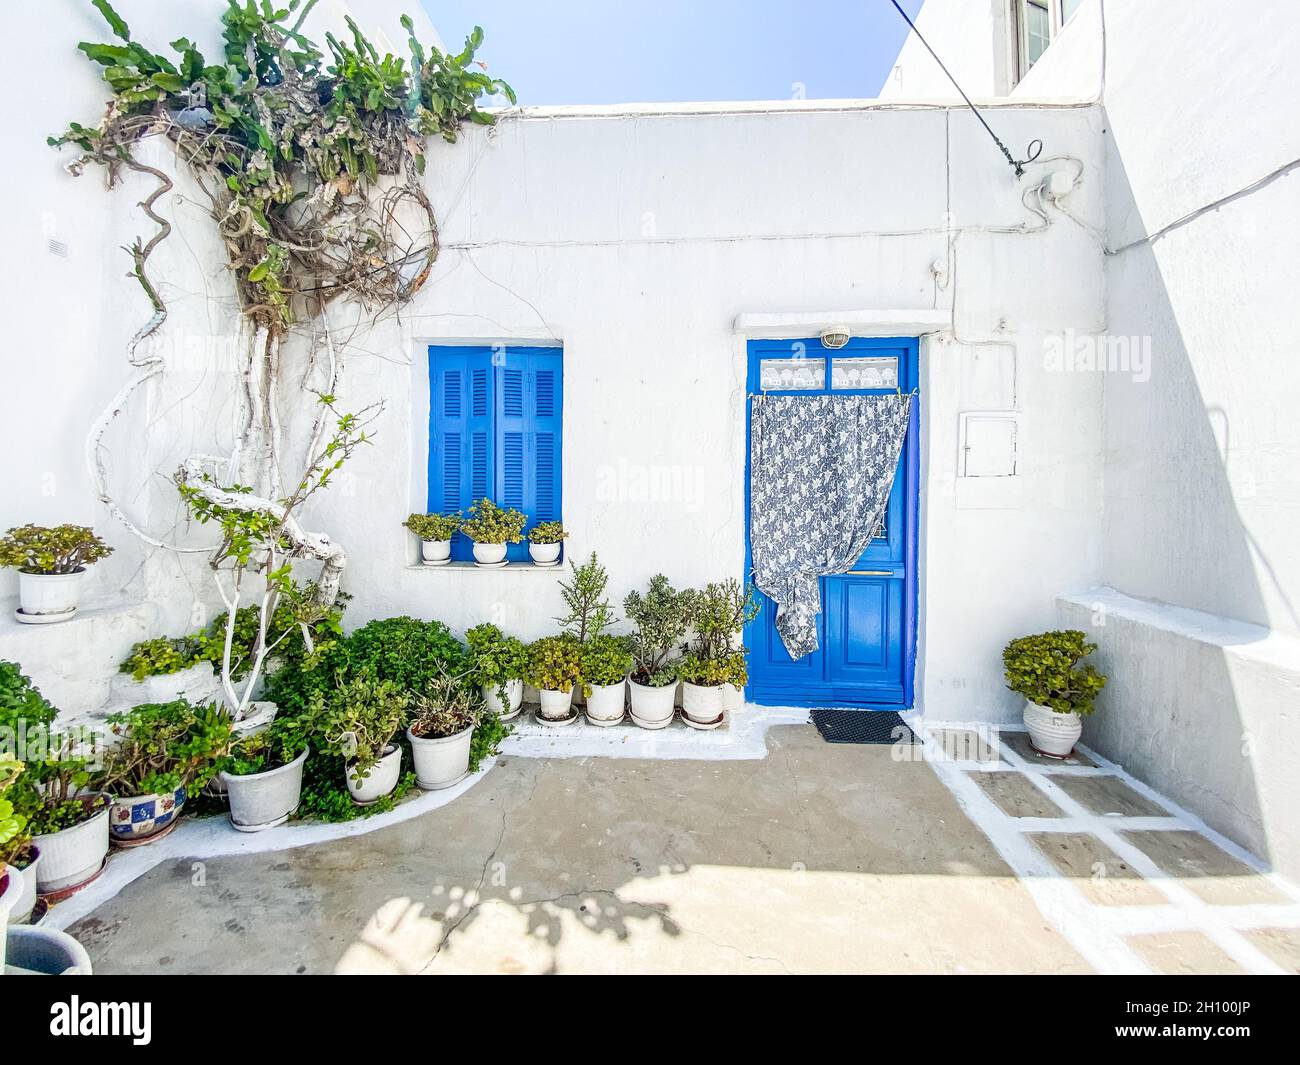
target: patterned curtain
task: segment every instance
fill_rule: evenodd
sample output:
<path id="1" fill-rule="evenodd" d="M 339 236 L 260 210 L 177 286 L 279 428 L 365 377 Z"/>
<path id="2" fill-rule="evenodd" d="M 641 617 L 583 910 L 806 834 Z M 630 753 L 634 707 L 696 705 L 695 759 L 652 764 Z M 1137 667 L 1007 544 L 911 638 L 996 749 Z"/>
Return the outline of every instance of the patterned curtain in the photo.
<path id="1" fill-rule="evenodd" d="M 751 401 L 751 502 L 750 539 L 755 583 L 777 606 L 776 627 L 790 656 L 796 660 L 818 649 L 816 619 L 821 609 L 819 577 L 849 571 L 877 534 L 886 508 L 909 419 L 910 395 L 816 396 L 754 396 Z"/>

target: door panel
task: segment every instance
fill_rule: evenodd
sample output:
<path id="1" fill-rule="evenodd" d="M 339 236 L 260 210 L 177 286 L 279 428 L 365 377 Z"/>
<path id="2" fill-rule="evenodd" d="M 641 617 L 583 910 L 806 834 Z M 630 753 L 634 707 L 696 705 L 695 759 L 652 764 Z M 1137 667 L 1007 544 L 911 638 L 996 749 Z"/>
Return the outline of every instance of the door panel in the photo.
<path id="1" fill-rule="evenodd" d="M 910 705 L 915 652 L 915 555 L 919 414 L 917 341 L 853 339 L 830 360 L 808 357 L 821 346 L 818 340 L 749 342 L 749 392 L 884 394 L 900 389 L 914 392 L 912 415 L 881 529 L 849 573 L 821 578 L 822 610 L 818 620 L 819 650 L 797 661 L 790 658 L 775 627 L 775 605 L 760 593 L 760 612 L 744 633 L 751 667 L 747 698 L 766 705 L 833 705 L 871 707 L 904 707 Z M 799 372 L 782 372 L 781 358 L 788 358 Z M 889 387 L 838 387 L 844 384 L 886 383 Z M 746 486 L 746 525 L 748 530 L 748 482 Z M 750 564 L 747 537 L 746 566 Z"/>

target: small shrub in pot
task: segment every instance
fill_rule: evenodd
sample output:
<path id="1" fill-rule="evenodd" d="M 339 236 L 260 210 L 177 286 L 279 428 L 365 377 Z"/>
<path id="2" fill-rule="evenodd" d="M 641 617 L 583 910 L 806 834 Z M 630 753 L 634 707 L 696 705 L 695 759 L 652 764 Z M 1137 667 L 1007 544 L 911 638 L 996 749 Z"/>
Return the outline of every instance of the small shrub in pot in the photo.
<path id="1" fill-rule="evenodd" d="M 461 528 L 462 520 L 460 513 L 433 513 L 429 514 L 411 514 L 403 524 L 409 530 L 421 541 L 422 561 L 435 563 L 447 560 L 450 556 L 451 540 Z"/>
<path id="2" fill-rule="evenodd" d="M 309 712 L 324 751 L 345 759 L 346 782 L 355 802 L 361 805 L 372 803 L 394 791 L 400 777 L 402 750 L 392 741 L 404 722 L 411 699 L 409 692 L 394 680 L 380 680 L 373 674 L 362 672 L 346 680 L 329 692 L 319 691 L 314 695 Z"/>
<path id="3" fill-rule="evenodd" d="M 500 714 L 507 720 L 517 714 L 522 704 L 524 678 L 528 663 L 527 647 L 517 638 L 505 635 L 497 626 L 490 623 L 483 623 L 467 630 L 466 638 L 472 663 L 473 681 L 478 684 L 488 708 Z"/>
<path id="4" fill-rule="evenodd" d="M 1097 649 L 1079 629 L 1047 632 L 1013 639 L 1004 647 L 1003 658 L 1007 687 L 1025 698 L 1024 721 L 1034 747 L 1043 754 L 1064 759 L 1071 753 L 1082 732 L 1081 718 L 1093 712 L 1095 700 L 1105 686 L 1107 678 L 1090 663 L 1083 661 Z"/>
<path id="5" fill-rule="evenodd" d="M 678 677 L 673 659 L 688 624 L 690 593 L 677 591 L 663 574 L 656 574 L 650 581 L 645 594 L 634 591 L 625 596 L 623 606 L 628 619 L 635 626 L 629 640 L 634 663 L 630 678 L 630 706 L 634 721 L 643 727 L 662 728 L 672 721 Z"/>
<path id="6" fill-rule="evenodd" d="M 737 693 L 747 680 L 746 651 L 739 643 L 744 626 L 756 616 L 759 608 L 756 594 L 752 588 L 730 578 L 687 593 L 687 622 L 693 633 L 686 655 L 679 665 L 678 674 L 683 683 L 683 713 L 696 724 L 709 724 L 719 721 L 725 711 L 725 688 Z"/>
<path id="7" fill-rule="evenodd" d="M 87 527 L 68 524 L 50 528 L 30 524 L 12 529 L 0 541 L 0 567 L 17 569 L 19 573 L 20 604 L 19 619 L 47 619 L 60 616 L 70 618 L 77 609 L 80 582 L 87 567 L 111 554 L 113 550 Z"/>
<path id="8" fill-rule="evenodd" d="M 581 676 L 581 644 L 572 636 L 566 634 L 542 638 L 530 645 L 526 681 L 538 688 L 541 702 L 540 717 L 548 721 L 567 721 L 572 719 L 572 693 Z"/>
<path id="9" fill-rule="evenodd" d="M 539 523 L 529 530 L 528 535 L 530 556 L 535 563 L 541 565 L 553 565 L 558 561 L 563 541 L 569 534 L 559 521 L 547 521 Z"/>
<path id="10" fill-rule="evenodd" d="M 523 539 L 523 531 L 527 522 L 526 516 L 516 509 L 500 507 L 490 499 L 484 497 L 472 505 L 467 516 L 462 523 L 461 532 L 474 543 L 474 554 L 476 562 L 483 565 L 497 564 L 505 559 L 506 544 L 519 544 Z"/>
<path id="11" fill-rule="evenodd" d="M 235 828 L 247 832 L 260 831 L 283 823 L 298 809 L 302 792 L 303 770 L 308 754 L 312 723 L 306 715 L 288 715 L 281 713 L 264 730 L 244 736 L 233 744 L 230 755 L 222 762 L 222 779 L 226 785 L 230 806 L 230 820 Z"/>
<path id="12" fill-rule="evenodd" d="M 562 633 L 571 636 L 580 644 L 599 634 L 615 622 L 617 618 L 604 594 L 608 583 L 608 575 L 594 552 L 581 566 L 570 560 L 571 581 L 559 583 L 561 595 L 569 611 L 565 617 L 556 619 Z"/>
<path id="13" fill-rule="evenodd" d="M 466 677 L 443 675 L 429 692 L 416 697 L 411 704 L 407 736 L 412 746 L 417 782 L 423 790 L 436 790 L 449 787 L 460 781 L 469 771 L 473 732 L 485 709 L 480 693 Z"/>
<path id="14" fill-rule="evenodd" d="M 634 662 L 626 637 L 603 634 L 592 637 L 582 646 L 580 653 L 580 672 L 586 698 L 586 713 L 589 720 L 596 724 L 612 724 L 622 720 L 625 706 L 625 682 Z"/>

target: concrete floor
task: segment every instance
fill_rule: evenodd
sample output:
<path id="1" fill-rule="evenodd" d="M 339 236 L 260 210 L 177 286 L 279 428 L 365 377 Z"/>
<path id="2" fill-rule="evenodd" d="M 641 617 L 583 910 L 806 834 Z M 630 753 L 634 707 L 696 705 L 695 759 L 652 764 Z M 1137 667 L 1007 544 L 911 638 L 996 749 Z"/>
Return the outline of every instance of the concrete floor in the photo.
<path id="1" fill-rule="evenodd" d="M 270 854 L 164 862 L 68 929 L 86 945 L 98 973 L 536 972 L 1086 972 L 1090 966 L 1041 913 L 1028 892 L 928 763 L 895 760 L 893 747 L 825 744 L 810 725 L 772 728 L 765 760 L 711 761 L 503 757 L 478 785 L 442 809 L 358 836 Z"/>

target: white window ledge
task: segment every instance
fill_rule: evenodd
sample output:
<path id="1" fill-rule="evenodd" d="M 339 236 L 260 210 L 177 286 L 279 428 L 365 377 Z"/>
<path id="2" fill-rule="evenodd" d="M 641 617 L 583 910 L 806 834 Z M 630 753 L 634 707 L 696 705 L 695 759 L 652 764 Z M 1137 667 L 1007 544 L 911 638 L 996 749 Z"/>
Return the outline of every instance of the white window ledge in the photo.
<path id="1" fill-rule="evenodd" d="M 436 573 L 463 572 L 472 572 L 488 574 L 499 573 L 516 573 L 557 574 L 565 572 L 564 565 L 546 566 L 539 566 L 531 562 L 521 562 L 513 561 L 502 567 L 480 566 L 471 561 L 458 560 L 439 566 L 416 564 L 406 566 L 406 570 Z"/>

